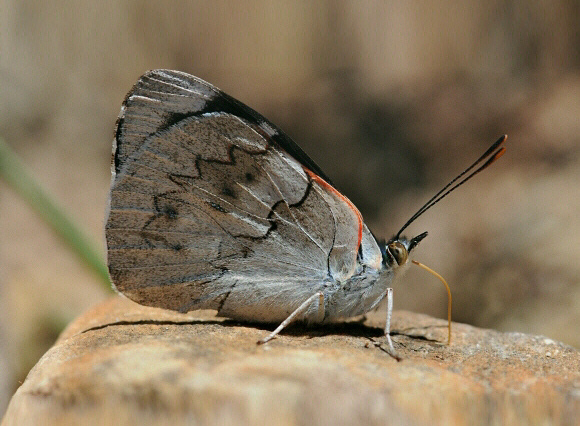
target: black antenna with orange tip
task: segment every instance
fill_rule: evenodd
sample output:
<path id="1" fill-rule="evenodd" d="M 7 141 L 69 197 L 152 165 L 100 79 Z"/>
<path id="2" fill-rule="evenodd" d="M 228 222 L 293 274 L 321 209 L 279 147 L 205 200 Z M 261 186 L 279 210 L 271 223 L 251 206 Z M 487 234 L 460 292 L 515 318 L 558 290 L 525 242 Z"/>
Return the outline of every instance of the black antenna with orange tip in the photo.
<path id="1" fill-rule="evenodd" d="M 419 209 L 403 226 L 398 232 L 394 239 L 398 239 L 403 231 L 414 221 L 420 216 L 449 194 L 472 178 L 477 174 L 485 169 L 493 163 L 503 155 L 506 149 L 502 144 L 506 141 L 508 135 L 503 135 L 480 157 L 470 166 L 453 179 L 438 192 Z M 486 159 L 485 163 L 473 171 L 472 170 L 479 164 Z M 465 177 L 464 176 L 471 171 L 472 172 Z"/>

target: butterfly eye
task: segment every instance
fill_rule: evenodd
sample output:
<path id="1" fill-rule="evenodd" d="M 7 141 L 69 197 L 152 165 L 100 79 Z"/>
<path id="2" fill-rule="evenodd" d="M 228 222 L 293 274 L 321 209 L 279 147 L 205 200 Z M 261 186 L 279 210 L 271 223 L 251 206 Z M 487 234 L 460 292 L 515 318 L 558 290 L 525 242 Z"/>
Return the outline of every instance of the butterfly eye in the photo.
<path id="1" fill-rule="evenodd" d="M 402 243 L 398 241 L 394 241 L 388 245 L 388 249 L 396 261 L 399 266 L 405 264 L 408 258 L 408 251 Z"/>

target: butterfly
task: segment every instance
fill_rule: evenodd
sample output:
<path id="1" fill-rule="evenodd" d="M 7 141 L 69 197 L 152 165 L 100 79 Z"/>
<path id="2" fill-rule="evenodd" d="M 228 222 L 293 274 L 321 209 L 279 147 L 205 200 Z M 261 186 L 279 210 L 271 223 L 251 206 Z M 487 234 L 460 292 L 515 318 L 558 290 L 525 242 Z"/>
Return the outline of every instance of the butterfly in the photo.
<path id="1" fill-rule="evenodd" d="M 117 123 L 113 148 L 111 193 L 105 232 L 110 276 L 117 291 L 139 304 L 186 312 L 199 309 L 215 309 L 220 316 L 255 322 L 281 323 L 275 330 L 258 343 L 266 343 L 294 320 L 323 323 L 368 313 L 387 297 L 387 318 L 385 334 L 390 353 L 396 354 L 390 335 L 393 295 L 391 285 L 405 267 L 414 248 L 427 236 L 427 231 L 408 239 L 401 232 L 429 208 L 502 155 L 506 136 L 502 136 L 469 168 L 455 178 L 415 213 L 396 235 L 387 241 L 378 240 L 365 225 L 361 213 L 349 199 L 338 191 L 317 164 L 291 139 L 261 115 L 207 82 L 182 72 L 167 70 L 153 70 L 143 75 L 126 96 Z"/>

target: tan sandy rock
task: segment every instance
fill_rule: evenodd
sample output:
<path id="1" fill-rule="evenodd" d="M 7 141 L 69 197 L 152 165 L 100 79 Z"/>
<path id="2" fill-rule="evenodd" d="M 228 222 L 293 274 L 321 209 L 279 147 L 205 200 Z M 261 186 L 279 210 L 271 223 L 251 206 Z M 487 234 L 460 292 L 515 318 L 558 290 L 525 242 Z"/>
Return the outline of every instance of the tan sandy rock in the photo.
<path id="1" fill-rule="evenodd" d="M 573 348 L 544 337 L 479 329 L 464 324 L 454 324 L 452 346 L 445 345 L 447 322 L 408 312 L 395 312 L 393 325 L 395 346 L 404 360 L 398 362 L 384 351 L 381 323 L 371 321 L 312 327 L 294 326 L 264 347 L 255 344 L 271 328 L 219 318 L 211 311 L 198 311 L 185 315 L 138 305 L 121 297 L 115 297 L 95 307 L 73 322 L 32 370 L 12 399 L 2 425 L 169 425 L 254 424 L 283 425 L 382 425 L 386 424 L 409 425 L 577 424 L 580 414 L 580 353 Z"/>

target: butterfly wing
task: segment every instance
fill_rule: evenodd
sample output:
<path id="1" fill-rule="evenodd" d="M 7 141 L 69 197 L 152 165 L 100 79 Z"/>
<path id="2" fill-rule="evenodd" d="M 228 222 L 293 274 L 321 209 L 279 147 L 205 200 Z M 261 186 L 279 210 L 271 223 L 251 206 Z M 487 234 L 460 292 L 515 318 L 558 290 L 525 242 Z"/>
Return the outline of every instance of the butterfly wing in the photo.
<path id="1" fill-rule="evenodd" d="M 141 304 L 183 311 L 204 308 L 216 309 L 223 315 L 235 318 L 271 321 L 283 319 L 313 293 L 355 274 L 358 252 L 362 239 L 372 246 L 374 240 L 353 205 L 329 184 L 320 170 L 295 143 L 257 113 L 204 81 L 184 73 L 157 69 L 142 76 L 125 100 L 118 122 L 115 140 L 110 208 L 106 228 L 109 270 L 117 290 Z"/>

